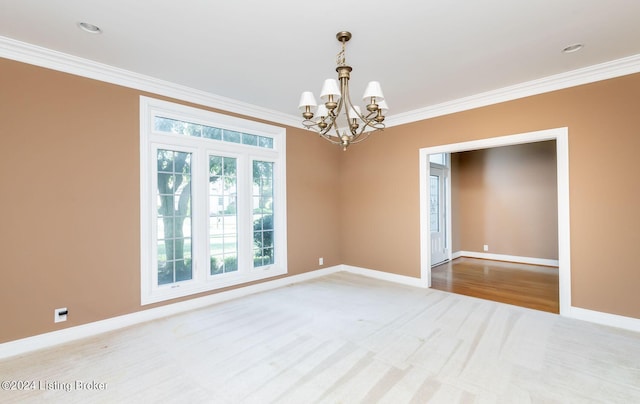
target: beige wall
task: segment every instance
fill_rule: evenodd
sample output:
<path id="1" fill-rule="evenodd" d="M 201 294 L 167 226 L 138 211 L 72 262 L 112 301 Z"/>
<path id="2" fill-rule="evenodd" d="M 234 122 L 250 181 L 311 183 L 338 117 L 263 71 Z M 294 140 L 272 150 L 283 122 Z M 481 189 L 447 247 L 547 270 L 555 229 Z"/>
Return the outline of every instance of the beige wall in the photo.
<path id="1" fill-rule="evenodd" d="M 456 235 L 455 251 L 483 252 L 483 245 L 489 245 L 489 253 L 558 260 L 558 242 L 556 153 L 555 140 L 533 143 L 462 152 L 452 154 L 452 200 L 456 201 L 452 214 L 456 219 L 452 235 Z"/>
<path id="2" fill-rule="evenodd" d="M 6 60 L 0 58 L 0 209 L 2 216 L 0 227 L 0 304 L 5 309 L 0 335 L 0 342 L 7 341 L 142 310 L 140 303 L 139 129 L 139 91 Z M 335 203 L 340 154 L 340 150 L 301 129 L 287 128 L 288 246 L 288 274 L 296 274 L 318 269 L 318 257 L 323 256 L 326 267 L 341 263 L 338 240 L 338 208 Z M 53 324 L 53 310 L 59 307 L 69 307 L 68 322 Z"/>
<path id="3" fill-rule="evenodd" d="M 640 149 L 640 116 L 637 112 L 640 78 L 638 74 L 391 128 L 344 152 L 299 128 L 287 128 L 288 245 L 289 275 L 317 269 L 318 256 L 324 257 L 326 267 L 342 263 L 415 277 L 419 276 L 419 217 L 418 150 L 424 147 L 565 126 L 569 127 L 571 224 L 572 296 L 574 306 L 640 318 L 640 306 L 636 291 L 640 276 L 633 253 L 640 242 L 640 190 L 635 152 Z M 0 342 L 12 340 L 142 310 L 140 305 L 139 154 L 139 91 L 0 59 L 0 202 L 2 218 L 0 229 L 1 285 L 0 301 L 6 309 L 0 333 Z M 53 324 L 53 308 L 70 307 L 69 321 Z"/>
<path id="4" fill-rule="evenodd" d="M 461 236 L 460 213 L 460 207 L 461 199 L 459 195 L 460 190 L 459 159 L 460 153 L 452 153 L 450 156 L 450 165 L 451 173 L 450 177 L 451 191 L 451 209 L 452 213 L 451 218 L 451 222 L 452 252 L 457 252 L 462 250 L 461 245 Z"/>
<path id="5" fill-rule="evenodd" d="M 640 185 L 637 153 L 640 148 L 640 114 L 637 109 L 640 90 L 640 73 L 435 118 L 391 128 L 343 154 L 341 177 L 343 259 L 347 264 L 416 277 L 420 275 L 419 220 L 419 148 L 562 127 L 569 127 L 569 153 L 571 265 L 572 304 L 578 307 L 626 316 L 640 318 L 640 301 L 637 290 L 640 280 L 640 271 L 635 252 L 640 242 Z"/>

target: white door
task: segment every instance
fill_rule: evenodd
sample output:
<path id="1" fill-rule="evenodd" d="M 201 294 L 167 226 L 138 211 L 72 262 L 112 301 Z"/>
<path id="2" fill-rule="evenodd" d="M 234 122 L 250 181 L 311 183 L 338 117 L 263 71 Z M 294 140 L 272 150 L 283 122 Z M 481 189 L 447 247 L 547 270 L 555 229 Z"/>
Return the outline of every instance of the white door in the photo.
<path id="1" fill-rule="evenodd" d="M 431 239 L 431 266 L 435 265 L 445 261 L 448 259 L 446 207 L 446 195 L 447 169 L 434 164 L 430 164 L 430 215 L 429 219 L 430 223 Z"/>

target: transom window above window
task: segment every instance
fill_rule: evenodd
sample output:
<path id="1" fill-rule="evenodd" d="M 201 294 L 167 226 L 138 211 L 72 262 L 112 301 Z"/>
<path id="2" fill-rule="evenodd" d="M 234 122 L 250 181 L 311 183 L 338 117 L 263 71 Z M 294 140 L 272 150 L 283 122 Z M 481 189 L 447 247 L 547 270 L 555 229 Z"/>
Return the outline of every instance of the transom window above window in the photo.
<path id="1" fill-rule="evenodd" d="M 273 126 L 145 97 L 141 97 L 141 261 L 141 302 L 146 304 L 275 276 L 286 274 L 286 179 L 284 129 Z"/>
<path id="2" fill-rule="evenodd" d="M 259 135 L 244 133 L 232 130 L 226 129 L 174 119 L 158 116 L 154 116 L 154 131 L 204 138 L 221 141 L 241 144 L 254 146 L 273 149 L 273 138 Z"/>

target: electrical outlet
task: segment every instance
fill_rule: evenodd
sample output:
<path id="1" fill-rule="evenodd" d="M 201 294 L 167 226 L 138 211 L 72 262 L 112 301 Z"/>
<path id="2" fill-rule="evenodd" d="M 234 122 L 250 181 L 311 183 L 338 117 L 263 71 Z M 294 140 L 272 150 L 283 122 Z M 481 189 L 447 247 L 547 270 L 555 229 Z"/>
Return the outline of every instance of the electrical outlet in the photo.
<path id="1" fill-rule="evenodd" d="M 54 321 L 55 323 L 67 321 L 68 312 L 68 308 L 59 308 L 54 310 Z"/>
<path id="2" fill-rule="evenodd" d="M 485 252 L 489 251 L 489 247 L 488 245 L 484 245 L 483 248 L 483 249 Z"/>
<path id="3" fill-rule="evenodd" d="M 324 262 L 323 257 L 320 257 L 318 261 L 319 266 L 320 265 L 324 265 Z"/>

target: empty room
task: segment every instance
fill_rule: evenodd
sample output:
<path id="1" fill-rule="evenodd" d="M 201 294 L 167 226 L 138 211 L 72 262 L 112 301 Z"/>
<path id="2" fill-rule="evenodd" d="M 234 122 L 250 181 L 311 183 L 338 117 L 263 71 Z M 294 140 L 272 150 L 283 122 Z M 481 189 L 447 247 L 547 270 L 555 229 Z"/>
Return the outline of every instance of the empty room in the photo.
<path id="1" fill-rule="evenodd" d="M 319 7 L 286 0 L 275 2 L 124 2 L 0 0 L 0 251 L 1 257 L 0 402 L 423 403 L 640 402 L 640 266 L 634 249 L 640 244 L 640 180 L 636 153 L 640 148 L 640 27 L 640 2 L 582 2 L 431 1 L 360 4 L 330 2 Z M 513 293 L 502 283 L 466 286 L 474 294 L 438 287 L 438 264 L 475 259 L 482 265 L 538 265 L 554 275 L 552 306 L 528 305 L 537 286 L 527 281 Z M 441 190 L 450 200 L 435 211 L 429 180 L 438 170 L 428 156 L 449 155 Z M 487 293 L 510 296 L 508 300 L 491 299 Z"/>
<path id="2" fill-rule="evenodd" d="M 431 210 L 433 219 L 432 239 L 448 239 L 443 243 L 435 243 L 436 248 L 432 255 L 432 288 L 558 313 L 559 305 L 557 152 L 554 140 L 452 153 L 448 155 L 438 155 L 441 163 L 431 163 L 430 179 L 440 185 L 434 199 L 439 207 Z"/>

